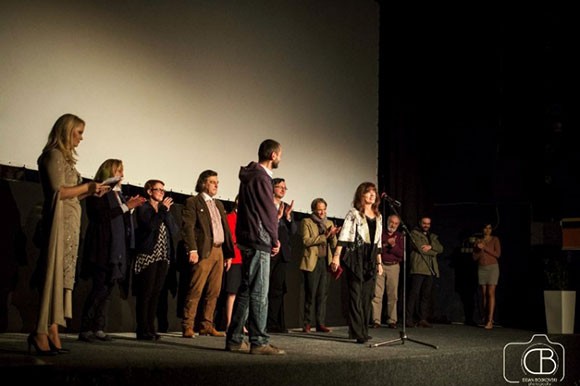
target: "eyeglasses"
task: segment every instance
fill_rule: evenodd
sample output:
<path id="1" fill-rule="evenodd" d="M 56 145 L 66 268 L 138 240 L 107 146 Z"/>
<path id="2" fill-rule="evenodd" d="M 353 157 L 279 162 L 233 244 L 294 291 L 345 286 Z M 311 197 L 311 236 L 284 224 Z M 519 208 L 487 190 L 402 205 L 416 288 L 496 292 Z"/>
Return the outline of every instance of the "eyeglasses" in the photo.
<path id="1" fill-rule="evenodd" d="M 164 193 L 166 190 L 162 188 L 153 188 L 150 190 L 154 191 L 158 191 Z"/>

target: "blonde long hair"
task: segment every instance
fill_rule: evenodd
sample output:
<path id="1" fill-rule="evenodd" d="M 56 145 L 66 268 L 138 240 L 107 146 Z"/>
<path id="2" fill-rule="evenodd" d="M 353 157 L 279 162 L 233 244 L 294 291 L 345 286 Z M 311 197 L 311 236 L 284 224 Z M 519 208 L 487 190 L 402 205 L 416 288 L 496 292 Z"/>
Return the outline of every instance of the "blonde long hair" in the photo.
<path id="1" fill-rule="evenodd" d="M 116 171 L 120 168 L 122 168 L 123 164 L 122 160 L 118 159 L 108 159 L 102 163 L 96 173 L 94 179 L 94 181 L 98 182 L 102 182 L 107 179 L 114 176 Z"/>
<path id="2" fill-rule="evenodd" d="M 65 114 L 60 117 L 57 120 L 54 124 L 49 134 L 47 142 L 43 150 L 43 153 L 54 149 L 61 151 L 66 161 L 72 164 L 76 164 L 76 150 L 72 145 L 72 137 L 73 129 L 79 126 L 84 126 L 86 122 L 74 114 Z"/>

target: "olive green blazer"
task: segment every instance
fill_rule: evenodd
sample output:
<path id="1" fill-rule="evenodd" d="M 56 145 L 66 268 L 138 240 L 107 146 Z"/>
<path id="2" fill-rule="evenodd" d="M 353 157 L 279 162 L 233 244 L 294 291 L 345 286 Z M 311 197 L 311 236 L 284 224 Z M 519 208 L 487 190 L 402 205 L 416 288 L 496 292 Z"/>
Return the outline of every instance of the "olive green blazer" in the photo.
<path id="1" fill-rule="evenodd" d="M 328 239 L 324 234 L 320 234 L 317 224 L 309 217 L 303 219 L 300 224 L 299 235 L 301 239 L 301 245 L 302 249 L 300 265 L 300 270 L 311 272 L 314 270 L 319 257 L 323 257 L 326 258 L 326 265 L 330 264 L 333 253 L 337 245 L 337 239 L 336 234 Z M 319 256 L 319 250 L 318 246 L 323 243 L 327 243 L 326 256 Z M 325 223 L 326 230 L 335 224 L 330 220 L 326 219 Z"/>

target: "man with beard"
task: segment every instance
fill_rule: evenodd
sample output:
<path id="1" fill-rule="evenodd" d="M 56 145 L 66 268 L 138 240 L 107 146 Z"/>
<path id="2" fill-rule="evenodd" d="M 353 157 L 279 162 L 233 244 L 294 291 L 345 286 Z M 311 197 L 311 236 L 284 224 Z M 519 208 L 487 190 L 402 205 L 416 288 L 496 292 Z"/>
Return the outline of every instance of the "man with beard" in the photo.
<path id="1" fill-rule="evenodd" d="M 276 141 L 269 139 L 261 142 L 258 153 L 259 161 L 250 163 L 241 169 L 239 174 L 240 182 L 238 197 L 238 214 L 236 226 L 236 237 L 238 246 L 242 254 L 242 282 L 235 300 L 232 318 L 226 337 L 226 351 L 237 352 L 248 352 L 260 355 L 282 355 L 286 352 L 268 343 L 270 336 L 266 334 L 266 326 L 268 307 L 268 296 L 270 269 L 270 259 L 280 251 L 280 244 L 278 237 L 278 213 L 272 197 L 272 170 L 277 168 L 281 159 L 282 151 L 281 145 Z M 243 327 L 247 324 L 250 346 L 244 340 Z"/>
<path id="2" fill-rule="evenodd" d="M 372 303 L 373 328 L 381 328 L 383 297 L 386 291 L 387 297 L 387 313 L 388 317 L 387 324 L 389 328 L 397 328 L 397 311 L 398 289 L 400 270 L 400 263 L 403 259 L 404 247 L 404 242 L 403 235 L 398 230 L 400 223 L 400 216 L 393 214 L 387 217 L 387 226 L 383 228 L 381 257 L 383 268 L 383 274 L 377 276 L 374 297 Z"/>
<path id="3" fill-rule="evenodd" d="M 429 304 L 432 296 L 433 278 L 439 276 L 439 272 L 437 256 L 443 252 L 443 247 L 439 241 L 438 236 L 430 231 L 431 223 L 431 217 L 423 216 L 420 220 L 419 227 L 413 229 L 410 236 L 412 240 L 410 262 L 410 274 L 411 288 L 408 300 L 406 322 L 407 328 L 416 326 L 429 328 L 433 326 L 427 320 L 429 312 Z M 416 325 L 414 320 L 415 313 L 417 313 L 419 321 Z M 417 309 L 417 301 L 419 301 Z"/>

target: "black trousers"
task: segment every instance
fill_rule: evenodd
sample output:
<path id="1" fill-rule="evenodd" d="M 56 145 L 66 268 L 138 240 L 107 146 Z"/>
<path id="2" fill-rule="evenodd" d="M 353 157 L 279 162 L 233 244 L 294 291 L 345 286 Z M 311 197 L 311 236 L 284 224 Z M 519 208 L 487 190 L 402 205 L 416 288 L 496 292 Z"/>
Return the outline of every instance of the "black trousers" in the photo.
<path id="1" fill-rule="evenodd" d="M 115 283 L 110 281 L 110 272 L 107 268 L 95 265 L 92 272 L 92 288 L 84 304 L 81 322 L 81 332 L 98 331 L 104 331 L 106 326 L 107 316 L 110 298 Z"/>
<path id="2" fill-rule="evenodd" d="M 406 320 L 412 324 L 415 320 L 415 314 L 417 314 L 419 320 L 427 320 L 429 316 L 429 308 L 432 295 L 433 279 L 433 275 L 411 274 L 410 277 L 411 281 L 411 285 L 407 303 Z M 418 301 L 418 307 L 416 306 Z"/>
<path id="3" fill-rule="evenodd" d="M 325 325 L 327 296 L 328 292 L 328 274 L 327 270 L 326 257 L 319 257 L 316 266 L 312 272 L 307 271 L 303 271 L 305 296 L 304 307 L 304 318 L 303 322 L 304 326 L 312 324 L 312 306 L 314 305 L 316 326 Z"/>
<path id="4" fill-rule="evenodd" d="M 141 336 L 146 335 L 152 335 L 156 333 L 155 325 L 155 321 L 160 293 L 165 281 L 168 270 L 168 260 L 161 260 L 151 264 L 139 273 L 134 276 L 136 292 L 136 333 Z"/>
<path id="5" fill-rule="evenodd" d="M 168 316 L 169 304 L 169 300 L 168 300 L 170 293 L 173 298 L 175 298 L 177 291 L 177 287 L 178 283 L 177 278 L 177 272 L 175 264 L 170 264 L 165 280 L 158 299 L 157 314 L 157 327 L 158 331 L 164 333 L 168 331 L 169 327 L 169 320 Z"/>
<path id="6" fill-rule="evenodd" d="M 286 292 L 286 272 L 288 263 L 279 258 L 271 258 L 270 267 L 270 279 L 268 297 L 268 306 L 267 331 L 272 332 L 280 332 L 285 330 L 284 299 L 284 296 Z"/>
<path id="7" fill-rule="evenodd" d="M 347 266 L 346 271 L 346 275 L 349 297 L 349 337 L 353 339 L 359 339 L 366 340 L 368 336 L 368 330 L 372 306 L 372 298 L 374 297 L 375 277 L 360 280 Z"/>

